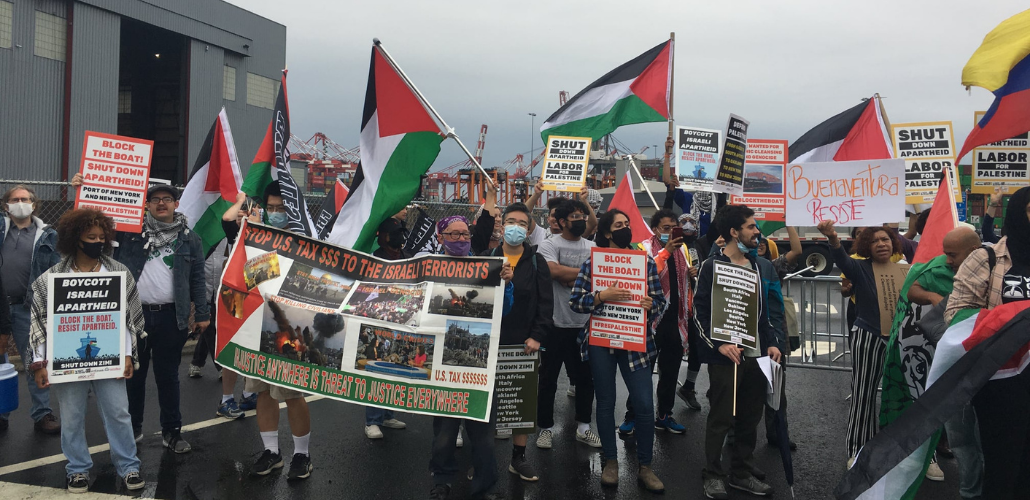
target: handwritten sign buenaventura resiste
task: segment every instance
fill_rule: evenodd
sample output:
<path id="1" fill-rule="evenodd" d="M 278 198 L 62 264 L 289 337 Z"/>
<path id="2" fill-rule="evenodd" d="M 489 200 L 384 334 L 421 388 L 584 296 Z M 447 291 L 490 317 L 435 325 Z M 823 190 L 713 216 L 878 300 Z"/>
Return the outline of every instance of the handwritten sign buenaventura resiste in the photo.
<path id="1" fill-rule="evenodd" d="M 786 201 L 786 224 L 800 226 L 813 226 L 824 220 L 830 220 L 840 226 L 865 226 L 897 222 L 904 218 L 905 202 L 905 161 L 900 159 L 887 159 L 841 162 L 788 164 L 785 177 Z"/>

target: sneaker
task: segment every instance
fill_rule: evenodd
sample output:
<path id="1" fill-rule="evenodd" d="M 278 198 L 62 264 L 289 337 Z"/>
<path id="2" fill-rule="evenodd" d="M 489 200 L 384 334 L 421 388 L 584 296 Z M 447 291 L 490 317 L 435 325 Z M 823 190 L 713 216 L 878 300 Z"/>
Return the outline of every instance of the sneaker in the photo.
<path id="1" fill-rule="evenodd" d="M 768 496 L 774 494 L 774 489 L 769 485 L 759 480 L 752 475 L 749 475 L 745 478 L 730 477 L 728 485 L 733 488 L 740 490 L 759 496 Z"/>
<path id="2" fill-rule="evenodd" d="M 648 465 L 639 466 L 638 475 L 638 483 L 645 488 L 648 492 L 659 494 L 664 493 L 664 484 L 654 473 L 652 468 Z"/>
<path id="3" fill-rule="evenodd" d="M 726 484 L 724 479 L 712 477 L 704 479 L 703 484 L 703 489 L 705 497 L 711 499 L 728 499 L 728 494 L 726 488 Z"/>
<path id="4" fill-rule="evenodd" d="M 456 441 L 456 448 L 462 448 L 464 443 L 463 441 L 463 437 L 459 428 L 459 433 L 457 434 Z"/>
<path id="5" fill-rule="evenodd" d="M 937 462 L 932 461 L 929 465 L 925 475 L 926 479 L 931 481 L 940 482 L 944 481 L 944 474 L 942 470 L 939 466 Z"/>
<path id="6" fill-rule="evenodd" d="M 215 414 L 230 420 L 235 420 L 244 418 L 245 414 L 237 405 L 233 397 L 227 401 L 223 402 L 218 408 Z"/>
<path id="7" fill-rule="evenodd" d="M 144 437 L 143 434 L 141 427 L 140 429 L 133 429 L 133 431 L 134 439 L 136 443 L 140 443 Z"/>
<path id="8" fill-rule="evenodd" d="M 542 429 L 539 434 L 536 443 L 537 448 L 544 449 L 552 449 L 552 441 L 553 437 L 551 429 Z"/>
<path id="9" fill-rule="evenodd" d="M 696 391 L 689 389 L 684 385 L 677 390 L 677 396 L 680 397 L 691 410 L 699 411 L 701 410 L 701 406 L 696 398 Z"/>
<path id="10" fill-rule="evenodd" d="M 368 439 L 383 439 L 384 435 L 378 425 L 365 425 L 365 434 Z"/>
<path id="11" fill-rule="evenodd" d="M 137 490 L 142 489 L 145 485 L 145 481 L 141 477 L 139 471 L 129 472 L 125 477 L 124 480 L 127 490 Z"/>
<path id="12" fill-rule="evenodd" d="M 176 430 L 177 431 L 162 431 L 163 445 L 177 454 L 184 454 L 190 452 L 192 448 L 189 443 L 182 439 L 180 431 Z"/>
<path id="13" fill-rule="evenodd" d="M 576 440 L 595 448 L 603 447 L 598 435 L 589 429 L 584 433 L 580 433 L 577 429 L 576 436 Z"/>
<path id="14" fill-rule="evenodd" d="M 513 474 L 518 474 L 522 480 L 532 482 L 538 481 L 539 479 L 532 466 L 523 454 L 513 457 L 508 467 L 508 471 Z"/>
<path id="15" fill-rule="evenodd" d="M 627 419 L 618 427 L 618 431 L 621 435 L 625 436 L 629 436 L 633 434 L 635 430 L 635 421 Z"/>
<path id="16" fill-rule="evenodd" d="M 281 454 L 265 449 L 261 456 L 252 467 L 251 474 L 257 476 L 263 476 L 267 475 L 276 469 L 281 469 L 284 465 L 284 464 Z"/>
<path id="17" fill-rule="evenodd" d="M 566 393 L 568 397 L 573 398 L 575 398 L 576 394 L 576 386 L 570 386 Z"/>
<path id="18" fill-rule="evenodd" d="M 752 463 L 747 463 L 746 466 L 752 475 L 760 481 L 764 481 L 766 477 L 766 473 Z"/>
<path id="19" fill-rule="evenodd" d="M 387 419 L 383 421 L 382 426 L 387 428 L 394 429 L 402 429 L 406 428 L 406 423 L 401 421 L 394 418 L 390 418 L 392 419 Z"/>
<path id="20" fill-rule="evenodd" d="M 67 480 L 67 489 L 69 493 L 74 493 L 78 494 L 87 492 L 89 485 L 89 478 L 88 474 L 82 473 L 72 473 Z"/>
<path id="21" fill-rule="evenodd" d="M 287 480 L 290 481 L 301 480 L 310 477 L 313 467 L 309 455 L 297 453 L 293 457 L 288 473 Z"/>
<path id="22" fill-rule="evenodd" d="M 665 418 L 656 419 L 655 424 L 655 430 L 666 430 L 674 434 L 681 434 L 685 433 L 685 427 L 675 421 L 671 414 L 665 416 Z"/>
<path id="23" fill-rule="evenodd" d="M 51 413 L 47 414 L 35 422 L 34 427 L 35 431 L 50 435 L 59 435 L 61 431 L 61 426 L 56 416 Z"/>
<path id="24" fill-rule="evenodd" d="M 449 498 L 449 494 L 451 487 L 447 484 L 437 484 L 430 490 L 429 497 L 430 500 L 445 500 Z"/>
<path id="25" fill-rule="evenodd" d="M 617 486 L 618 483 L 619 469 L 617 460 L 613 459 L 605 460 L 600 479 L 601 486 Z"/>
<path id="26" fill-rule="evenodd" d="M 238 406 L 241 411 L 248 411 L 256 409 L 257 401 L 257 393 L 255 393 L 250 396 L 241 398 Z"/>
<path id="27" fill-rule="evenodd" d="M 188 372 L 188 378 L 202 378 L 202 368 L 193 364 L 190 364 Z"/>

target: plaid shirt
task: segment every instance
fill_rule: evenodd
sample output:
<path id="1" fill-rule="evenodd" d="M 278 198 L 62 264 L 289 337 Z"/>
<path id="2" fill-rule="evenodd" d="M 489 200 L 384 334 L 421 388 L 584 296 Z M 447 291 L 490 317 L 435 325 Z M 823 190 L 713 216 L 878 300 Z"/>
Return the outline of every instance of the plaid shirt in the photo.
<path id="1" fill-rule="evenodd" d="M 628 351 L 630 371 L 649 367 L 657 354 L 657 350 L 654 339 L 654 326 L 660 321 L 668 303 L 663 293 L 657 267 L 654 260 L 651 256 L 647 256 L 647 276 L 648 294 L 652 299 L 652 305 L 647 326 L 646 352 Z M 573 311 L 586 314 L 592 314 L 601 310 L 604 304 L 595 304 L 592 288 L 591 269 L 591 259 L 588 258 L 583 264 L 571 293 L 569 304 Z M 581 358 L 584 362 L 589 359 L 588 351 L 589 339 L 589 320 L 578 335 Z"/>
<path id="2" fill-rule="evenodd" d="M 950 322 L 957 312 L 966 308 L 989 309 L 1001 304 L 1002 284 L 1003 278 L 1013 265 L 1007 247 L 1007 237 L 1002 237 L 992 248 L 996 257 L 996 264 L 992 274 L 990 271 L 988 253 L 986 249 L 977 249 L 970 253 L 955 274 L 953 291 L 949 297 L 945 315 L 945 321 Z"/>

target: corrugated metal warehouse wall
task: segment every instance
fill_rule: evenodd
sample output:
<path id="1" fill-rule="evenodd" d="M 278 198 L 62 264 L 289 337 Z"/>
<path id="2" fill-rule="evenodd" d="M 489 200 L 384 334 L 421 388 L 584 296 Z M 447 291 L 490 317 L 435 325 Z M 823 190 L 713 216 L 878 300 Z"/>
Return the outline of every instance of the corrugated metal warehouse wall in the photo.
<path id="1" fill-rule="evenodd" d="M 119 80 L 119 61 L 121 16 L 85 4 L 74 2 L 72 39 L 73 45 L 71 68 L 71 100 L 69 128 L 69 155 L 68 174 L 70 178 L 78 170 L 81 163 L 84 135 L 87 130 L 117 134 L 117 119 Z M 60 177 L 55 174 L 54 181 Z"/>

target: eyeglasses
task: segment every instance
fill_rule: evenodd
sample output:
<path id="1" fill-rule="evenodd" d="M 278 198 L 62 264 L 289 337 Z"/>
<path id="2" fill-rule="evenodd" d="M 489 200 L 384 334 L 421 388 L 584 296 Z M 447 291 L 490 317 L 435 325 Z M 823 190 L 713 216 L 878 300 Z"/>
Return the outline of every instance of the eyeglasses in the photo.
<path id="1" fill-rule="evenodd" d="M 467 232 L 451 231 L 453 232 L 448 232 L 442 233 L 448 240 L 453 241 L 457 241 L 462 239 L 469 240 L 471 237 L 471 233 Z"/>
<path id="2" fill-rule="evenodd" d="M 508 219 L 504 221 L 505 226 L 506 225 L 517 225 L 527 230 L 529 226 L 528 222 L 520 220 L 514 219 Z"/>
<path id="3" fill-rule="evenodd" d="M 18 198 L 12 197 L 6 202 L 9 203 L 32 203 L 33 201 L 32 199 L 28 197 L 22 198 Z"/>
<path id="4" fill-rule="evenodd" d="M 166 204 L 170 204 L 176 201 L 173 197 L 169 197 L 153 197 L 148 200 L 151 203 L 162 204 L 160 203 Z"/>
<path id="5" fill-rule="evenodd" d="M 269 213 L 286 213 L 285 205 L 267 205 L 264 210 Z"/>

